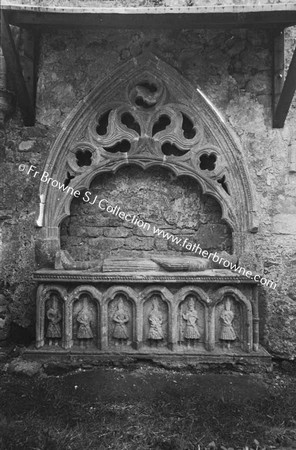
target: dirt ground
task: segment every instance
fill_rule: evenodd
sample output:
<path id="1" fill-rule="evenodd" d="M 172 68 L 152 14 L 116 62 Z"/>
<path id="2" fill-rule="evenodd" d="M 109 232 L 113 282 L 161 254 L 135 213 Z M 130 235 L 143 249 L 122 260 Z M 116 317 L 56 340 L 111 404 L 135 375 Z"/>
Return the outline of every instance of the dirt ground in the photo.
<path id="1" fill-rule="evenodd" d="M 296 448 L 296 371 L 289 366 L 289 371 L 284 371 L 278 367 L 271 373 L 248 375 L 234 372 L 214 373 L 194 373 L 188 370 L 177 371 L 137 364 L 130 368 L 108 366 L 91 370 L 80 368 L 68 373 L 50 366 L 42 372 L 30 377 L 9 372 L 5 365 L 0 375 L 0 450 L 7 450 L 84 450 L 119 449 L 139 450 L 154 449 L 163 450 L 242 449 L 247 447 L 255 449 Z"/>

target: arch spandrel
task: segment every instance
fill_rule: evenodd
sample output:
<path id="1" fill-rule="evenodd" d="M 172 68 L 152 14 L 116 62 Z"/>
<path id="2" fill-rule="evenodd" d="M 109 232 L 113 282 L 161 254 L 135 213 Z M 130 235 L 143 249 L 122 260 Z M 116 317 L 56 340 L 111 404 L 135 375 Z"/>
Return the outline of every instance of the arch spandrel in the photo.
<path id="1" fill-rule="evenodd" d="M 52 179 L 59 181 L 61 185 L 68 179 L 70 188 L 81 191 L 89 188 L 91 182 L 99 173 L 114 172 L 126 164 L 136 164 L 145 169 L 154 165 L 159 165 L 169 168 L 178 176 L 189 175 L 198 181 L 204 194 L 209 194 L 218 200 L 222 210 L 222 216 L 235 232 L 256 231 L 256 210 L 254 197 L 243 153 L 238 139 L 228 127 L 223 119 L 201 92 L 197 90 L 174 69 L 151 54 L 132 59 L 116 69 L 114 73 L 97 86 L 93 90 L 70 114 L 64 123 L 61 131 L 51 149 L 44 169 Z M 53 229 L 59 226 L 62 219 L 70 213 L 70 206 L 73 196 L 41 181 L 40 186 L 40 196 L 42 205 L 37 225 L 46 229 Z"/>

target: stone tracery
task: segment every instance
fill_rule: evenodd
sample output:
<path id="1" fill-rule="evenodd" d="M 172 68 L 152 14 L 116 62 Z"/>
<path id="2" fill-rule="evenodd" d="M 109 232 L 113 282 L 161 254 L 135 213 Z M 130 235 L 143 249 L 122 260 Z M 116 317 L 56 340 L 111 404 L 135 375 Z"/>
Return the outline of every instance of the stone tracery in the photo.
<path id="1" fill-rule="evenodd" d="M 108 81 L 97 88 L 74 110 L 65 123 L 61 133 L 51 150 L 45 169 L 54 179 L 65 180 L 69 171 L 70 185 L 75 189 L 88 188 L 95 175 L 104 171 L 115 171 L 124 164 L 135 163 L 144 168 L 156 163 L 169 167 L 178 175 L 189 174 L 198 180 L 204 193 L 212 194 L 221 204 L 224 218 L 236 232 L 252 231 L 256 230 L 256 207 L 244 162 L 244 157 L 237 140 L 201 95 L 170 67 L 153 56 L 145 55 L 145 59 L 138 58 L 136 65 L 131 61 L 114 73 L 112 84 Z M 45 200 L 45 210 L 41 222 L 47 238 L 58 239 L 57 229 L 60 222 L 69 212 L 70 198 L 50 188 L 41 182 L 40 194 Z M 212 154 L 216 159 L 214 168 L 200 168 L 200 159 Z M 91 165 L 77 165 L 77 151 L 88 155 L 88 163 L 91 159 Z M 150 103 L 148 108 L 136 103 L 136 98 L 145 98 Z M 229 194 L 218 181 L 224 177 L 228 187 Z"/>
<path id="2" fill-rule="evenodd" d="M 242 152 L 234 136 L 201 95 L 197 92 L 171 68 L 151 55 L 128 63 L 114 74 L 112 85 L 101 84 L 70 115 L 50 153 L 45 170 L 56 179 L 64 180 L 75 190 L 88 189 L 95 177 L 106 172 L 114 173 L 128 164 L 146 169 L 159 165 L 169 169 L 178 177 L 185 175 L 197 180 L 204 195 L 208 194 L 220 204 L 223 219 L 234 232 L 234 252 L 243 252 L 243 233 L 256 230 L 256 208 Z M 113 272 L 96 270 L 89 272 L 90 266 L 82 273 L 79 265 L 70 268 L 67 275 L 63 264 L 54 271 L 36 272 L 35 279 L 43 281 L 38 290 L 37 348 L 46 345 L 44 324 L 46 300 L 50 292 L 58 292 L 61 297 L 63 324 L 61 346 L 66 350 L 84 351 L 105 352 L 116 348 L 126 352 L 155 352 L 193 353 L 218 351 L 222 341 L 227 341 L 227 351 L 240 352 L 258 351 L 258 308 L 255 283 L 231 272 L 224 274 L 206 267 L 201 269 L 194 265 L 191 274 L 181 270 L 175 274 L 166 273 L 175 261 L 165 264 L 163 260 L 152 258 L 156 265 L 138 276 L 129 271 L 123 263 L 123 268 Z M 70 212 L 71 196 L 45 184 L 40 184 L 40 196 L 45 207 L 38 221 L 42 237 L 46 239 L 47 252 L 53 265 L 54 256 L 60 252 L 60 223 Z M 164 212 L 168 224 L 172 219 L 173 213 Z M 225 300 L 225 294 L 231 297 L 231 307 Z M 67 289 L 60 284 L 67 283 Z"/>

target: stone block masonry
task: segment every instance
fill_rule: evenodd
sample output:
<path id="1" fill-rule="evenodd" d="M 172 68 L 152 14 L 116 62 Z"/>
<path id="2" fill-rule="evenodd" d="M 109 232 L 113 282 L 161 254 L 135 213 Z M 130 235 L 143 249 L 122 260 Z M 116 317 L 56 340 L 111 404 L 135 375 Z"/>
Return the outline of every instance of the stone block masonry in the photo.
<path id="1" fill-rule="evenodd" d="M 130 167 L 120 170 L 116 176 L 107 174 L 99 177 L 94 181 L 90 189 L 92 201 L 84 202 L 85 194 L 71 203 L 71 215 L 64 220 L 61 229 L 61 237 L 62 247 L 71 253 L 80 254 L 75 248 L 92 246 L 91 255 L 82 254 L 79 258 L 96 259 L 105 258 L 109 256 L 120 256 L 123 250 L 125 256 L 146 256 L 149 250 L 153 254 L 159 254 L 156 242 L 161 238 L 154 232 L 154 228 L 161 229 L 170 234 L 182 234 L 185 229 L 188 240 L 201 242 L 208 251 L 232 251 L 231 229 L 221 221 L 221 209 L 217 202 L 210 197 L 202 196 L 198 184 L 191 179 L 172 180 L 172 174 L 167 170 L 156 168 L 144 171 L 135 167 Z M 172 255 L 188 252 L 186 248 L 179 245 L 177 241 L 180 237 L 176 236 L 176 243 L 170 242 L 165 253 Z M 85 223 L 86 216 L 91 224 L 96 222 L 96 227 L 91 226 L 90 235 L 96 234 L 101 237 L 94 240 L 89 234 L 88 227 Z M 120 211 L 129 216 L 133 221 L 121 220 Z M 125 228 L 130 222 L 134 226 L 130 228 Z M 219 225 L 222 232 L 217 233 Z M 206 213 L 207 207 L 212 213 Z M 105 236 L 113 237 L 106 240 Z M 143 233 L 138 233 L 139 227 Z M 70 238 L 75 237 L 75 242 Z M 110 212 L 106 209 L 110 206 Z"/>
<path id="2" fill-rule="evenodd" d="M 3 194 L 0 199 L 1 245 L 3 260 L 1 270 L 1 285 L 8 294 L 12 321 L 24 327 L 34 327 L 35 315 L 35 283 L 30 279 L 35 266 L 35 242 L 39 232 L 35 227 L 37 208 L 39 181 L 18 171 L 19 164 L 33 165 L 43 168 L 49 150 L 60 130 L 64 119 L 84 96 L 123 62 L 140 54 L 148 49 L 180 72 L 195 88 L 199 88 L 208 97 L 235 132 L 243 145 L 259 207 L 259 230 L 257 234 L 245 233 L 245 251 L 239 264 L 277 282 L 277 291 L 260 287 L 261 321 L 260 339 L 271 353 L 292 358 L 296 357 L 296 286 L 295 277 L 296 243 L 295 221 L 296 207 L 296 173 L 289 170 L 290 149 L 296 146 L 296 105 L 294 101 L 283 130 L 273 130 L 271 122 L 271 74 L 272 54 L 269 31 L 255 30 L 178 30 L 170 31 L 113 29 L 104 31 L 86 31 L 68 30 L 43 33 L 40 50 L 41 54 L 37 88 L 37 121 L 35 127 L 24 127 L 18 113 L 7 123 L 5 135 L 1 133 L 0 177 Z M 73 199 L 70 218 L 64 220 L 61 230 L 61 239 L 63 247 L 82 260 L 95 259 L 100 254 L 98 246 L 92 239 L 108 238 L 116 248 L 103 249 L 103 254 L 145 255 L 152 251 L 176 254 L 177 249 L 169 248 L 166 241 L 138 235 L 137 227 L 125 226 L 110 215 L 93 211 L 88 204 L 78 204 L 78 199 Z M 164 204 L 163 211 L 149 209 L 149 199 L 152 195 L 152 185 L 149 185 L 145 205 L 145 219 L 173 233 L 180 234 L 180 229 L 191 240 L 202 229 L 194 230 L 197 213 L 202 219 L 202 211 L 197 208 L 198 197 L 191 186 L 187 203 L 182 200 L 182 185 L 175 184 L 170 197 L 170 205 Z M 135 196 L 130 188 L 130 198 L 124 194 L 124 184 L 115 184 L 107 175 L 95 181 L 90 190 L 105 189 L 107 199 L 122 199 L 122 208 L 127 211 L 127 202 L 138 213 L 143 206 L 143 195 Z M 213 244 L 210 227 L 204 237 L 198 236 L 201 247 L 210 250 L 211 246 L 230 250 L 230 232 L 219 217 L 209 218 L 205 203 L 199 203 L 212 227 L 223 227 L 222 238 Z M 296 31 L 290 28 L 287 32 L 287 61 L 295 44 Z M 115 177 L 123 182 L 123 176 L 119 172 Z M 80 222 L 81 210 L 87 220 Z M 128 239 L 133 240 L 135 248 L 131 248 Z M 135 173 L 134 184 L 141 179 Z M 143 179 L 143 192 L 148 188 Z M 131 183 L 127 174 L 125 183 Z M 155 173 L 155 182 L 159 179 Z"/>

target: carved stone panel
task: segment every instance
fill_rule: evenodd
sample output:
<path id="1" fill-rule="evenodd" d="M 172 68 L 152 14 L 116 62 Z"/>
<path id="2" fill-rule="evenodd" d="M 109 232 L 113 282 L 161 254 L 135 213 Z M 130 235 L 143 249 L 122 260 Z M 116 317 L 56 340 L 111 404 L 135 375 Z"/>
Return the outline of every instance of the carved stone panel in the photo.
<path id="1" fill-rule="evenodd" d="M 89 294 L 82 293 L 77 300 L 74 301 L 73 306 L 73 313 L 72 317 L 73 323 L 72 327 L 73 337 L 73 343 L 81 348 L 90 348 L 96 346 L 98 332 L 97 325 L 98 321 L 97 314 L 97 309 L 96 305 L 94 301 Z"/>
<path id="2" fill-rule="evenodd" d="M 51 292 L 45 304 L 45 334 L 46 344 L 50 346 L 60 346 L 62 341 L 63 333 L 63 323 L 64 319 L 63 316 L 63 312 L 62 301 L 58 293 L 54 292 Z"/>
<path id="3" fill-rule="evenodd" d="M 117 347 L 128 346 L 132 345 L 133 335 L 133 325 L 134 321 L 133 314 L 133 307 L 131 302 L 125 295 L 120 293 L 115 296 L 115 298 L 108 303 L 108 345 Z"/>
<path id="4" fill-rule="evenodd" d="M 207 354 L 240 355 L 259 350 L 258 301 L 255 284 L 234 275 L 227 286 L 223 277 L 195 274 L 192 282 L 192 275 L 159 272 L 145 275 L 128 275 L 124 273 L 102 273 L 70 271 L 40 271 L 41 276 L 48 279 L 45 284 L 40 284 L 37 291 L 36 345 L 38 349 L 44 347 L 51 353 L 58 351 L 93 354 L 114 351 L 132 354 L 142 353 L 151 354 L 175 354 L 200 355 Z M 84 284 L 76 285 L 79 278 Z M 178 283 L 178 290 L 172 285 Z"/>
<path id="5" fill-rule="evenodd" d="M 216 345 L 222 349 L 239 348 L 244 348 L 245 336 L 246 332 L 245 328 L 246 324 L 245 313 L 243 305 L 230 295 L 225 295 L 222 301 L 216 305 L 215 314 L 215 335 Z"/>
<path id="6" fill-rule="evenodd" d="M 168 306 L 166 302 L 162 300 L 161 296 L 157 293 L 153 293 L 148 300 L 146 300 L 144 304 L 143 327 L 144 344 L 145 344 L 152 348 L 158 348 L 163 347 L 168 345 L 168 335 L 169 321 Z"/>
<path id="7" fill-rule="evenodd" d="M 179 344 L 186 347 L 192 350 L 198 347 L 205 342 L 205 331 L 206 313 L 204 305 L 200 302 L 197 296 L 193 294 L 189 294 L 180 304 L 178 310 L 178 340 Z"/>

